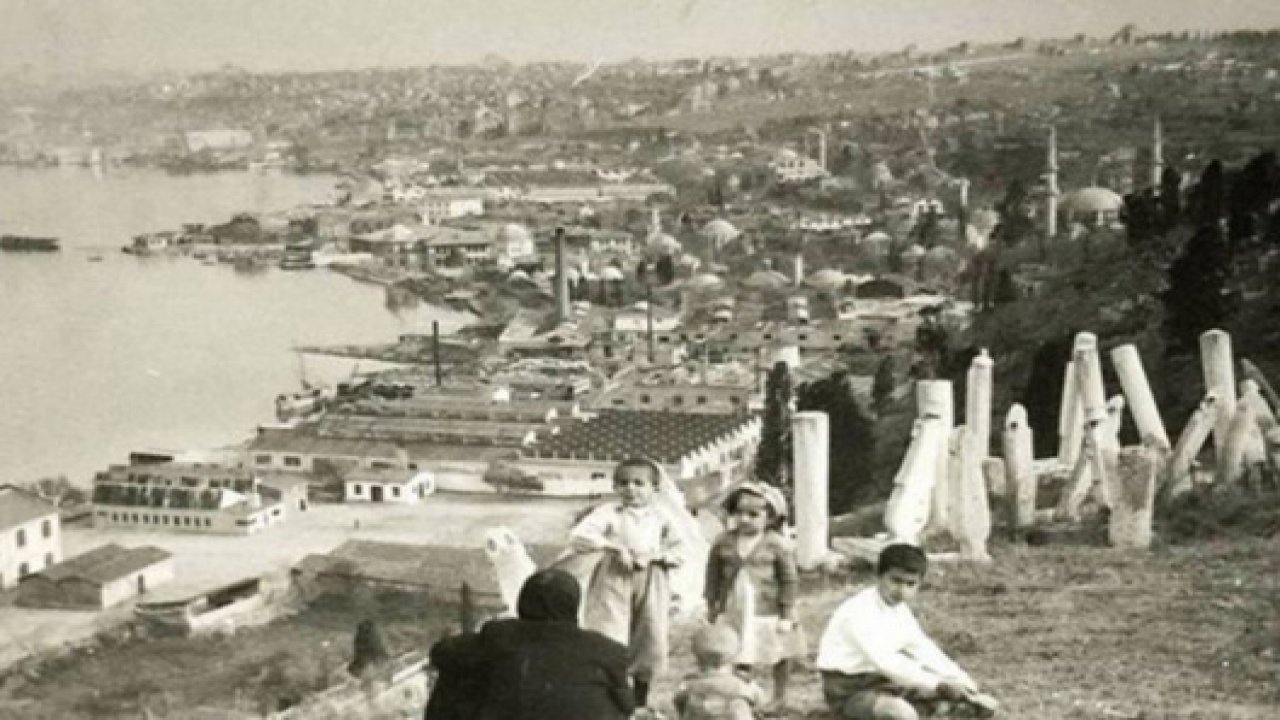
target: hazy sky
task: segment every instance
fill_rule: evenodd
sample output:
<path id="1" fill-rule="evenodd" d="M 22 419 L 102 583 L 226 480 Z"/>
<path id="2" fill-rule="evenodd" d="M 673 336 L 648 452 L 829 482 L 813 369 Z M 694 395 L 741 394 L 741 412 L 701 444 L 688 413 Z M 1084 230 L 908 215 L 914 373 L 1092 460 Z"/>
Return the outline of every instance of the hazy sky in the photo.
<path id="1" fill-rule="evenodd" d="M 0 0 L 0 76 L 27 67 L 39 71 L 210 69 L 229 62 L 251 69 L 308 70 L 473 61 L 493 52 L 514 61 L 549 59 L 609 59 L 726 54 L 743 55 L 783 51 L 888 50 L 915 43 L 926 49 L 968 40 L 978 41 L 1032 37 L 1065 37 L 1080 32 L 1105 36 L 1129 21 L 1146 30 L 1280 27 L 1280 0 Z"/>

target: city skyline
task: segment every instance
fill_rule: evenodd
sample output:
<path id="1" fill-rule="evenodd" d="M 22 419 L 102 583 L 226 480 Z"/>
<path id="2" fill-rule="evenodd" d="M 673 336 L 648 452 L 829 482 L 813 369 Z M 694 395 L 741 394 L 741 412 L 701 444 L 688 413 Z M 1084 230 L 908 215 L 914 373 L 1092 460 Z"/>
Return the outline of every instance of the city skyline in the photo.
<path id="1" fill-rule="evenodd" d="M 1138 0 L 1117 3 L 1100 0 L 971 0 L 961 3 L 944 0 L 612 0 L 605 2 L 586 0 L 495 0 L 481 4 L 426 0 L 373 0 L 365 4 L 331 0 L 222 0 L 115 0 L 20 3 L 7 0 L 6 22 L 0 31 L 0 74 L 89 74 L 107 72 L 197 71 L 232 65 L 256 71 L 312 71 L 475 62 L 495 55 L 514 62 L 559 60 L 611 62 L 635 57 L 658 59 L 700 56 L 747 56 L 791 52 L 885 52 L 911 45 L 932 49 L 966 41 L 982 43 L 1018 38 L 1070 37 L 1078 33 L 1104 38 L 1130 22 L 1146 32 L 1280 27 L 1280 4 L 1266 0 L 1223 0 L 1215 3 Z"/>

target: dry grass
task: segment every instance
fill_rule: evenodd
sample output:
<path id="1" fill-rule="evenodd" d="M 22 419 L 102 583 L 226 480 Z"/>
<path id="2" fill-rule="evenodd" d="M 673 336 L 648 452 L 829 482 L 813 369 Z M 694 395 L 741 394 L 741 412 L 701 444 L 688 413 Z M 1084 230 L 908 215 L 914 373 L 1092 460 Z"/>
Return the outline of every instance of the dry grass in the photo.
<path id="1" fill-rule="evenodd" d="M 1252 539 L 1139 552 L 1083 547 L 995 546 L 991 566 L 937 564 L 930 570 L 916 613 L 938 642 L 1002 702 L 1003 717 L 1036 720 L 1118 718 L 1227 718 L 1243 720 L 1275 719 L 1280 688 L 1280 541 Z M 814 581 L 803 602 L 803 622 L 810 640 L 811 659 L 825 621 L 841 600 L 873 579 L 870 570 L 858 571 L 844 588 L 833 580 Z M 811 665 L 796 672 L 790 717 L 829 717 L 824 711 L 818 679 Z M 683 652 L 671 674 L 673 679 L 692 669 Z M 668 697 L 673 686 L 663 683 L 658 697 Z"/>

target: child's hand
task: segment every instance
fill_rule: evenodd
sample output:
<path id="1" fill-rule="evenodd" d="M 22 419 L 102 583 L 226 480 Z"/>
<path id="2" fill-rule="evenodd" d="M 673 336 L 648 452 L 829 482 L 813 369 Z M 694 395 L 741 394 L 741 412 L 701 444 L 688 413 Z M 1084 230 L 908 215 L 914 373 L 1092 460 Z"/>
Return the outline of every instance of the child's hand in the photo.
<path id="1" fill-rule="evenodd" d="M 631 568 L 635 568 L 636 559 L 633 553 L 628 548 L 618 545 L 620 546 L 615 546 L 611 549 L 616 553 L 619 562 L 626 567 Z"/>

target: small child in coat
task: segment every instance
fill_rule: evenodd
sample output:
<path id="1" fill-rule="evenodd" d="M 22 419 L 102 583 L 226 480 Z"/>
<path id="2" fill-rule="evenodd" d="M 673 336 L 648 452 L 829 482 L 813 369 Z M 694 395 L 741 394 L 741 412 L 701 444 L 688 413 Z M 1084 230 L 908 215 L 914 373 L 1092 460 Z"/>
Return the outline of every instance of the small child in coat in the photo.
<path id="1" fill-rule="evenodd" d="M 765 691 L 754 683 L 743 679 L 734 672 L 733 662 L 740 650 L 737 635 L 725 625 L 710 625 L 700 630 L 693 639 L 693 650 L 700 670 L 684 678 L 678 687 L 673 701 L 681 720 L 751 720 L 755 717 L 754 708 L 764 703 Z"/>
<path id="2" fill-rule="evenodd" d="M 620 501 L 603 504 L 588 514 L 570 532 L 570 550 L 575 553 L 603 552 L 604 556 L 596 566 L 587 584 L 583 615 L 583 625 L 627 646 L 631 658 L 629 673 L 632 677 L 637 708 L 647 707 L 651 679 L 666 666 L 669 643 L 669 621 L 672 599 L 669 572 L 680 564 L 681 539 L 670 519 L 653 501 L 663 473 L 654 462 L 642 457 L 623 460 L 615 469 L 613 483 Z"/>
<path id="3" fill-rule="evenodd" d="M 794 611 L 798 577 L 792 545 L 778 530 L 787 513 L 786 502 L 778 488 L 749 481 L 733 492 L 724 504 L 731 517 L 732 527 L 717 538 L 709 551 L 705 587 L 705 595 L 709 621 L 729 625 L 740 637 L 740 651 L 734 662 L 742 668 L 772 668 L 774 695 L 766 711 L 773 712 L 785 709 L 791 659 L 805 656 L 806 646 L 802 632 L 794 623 Z"/>

